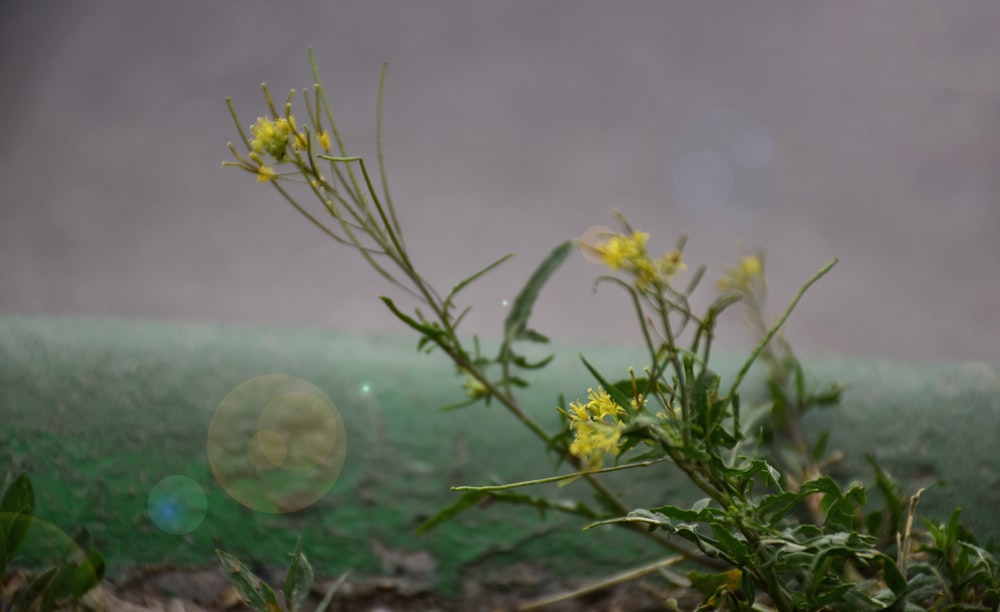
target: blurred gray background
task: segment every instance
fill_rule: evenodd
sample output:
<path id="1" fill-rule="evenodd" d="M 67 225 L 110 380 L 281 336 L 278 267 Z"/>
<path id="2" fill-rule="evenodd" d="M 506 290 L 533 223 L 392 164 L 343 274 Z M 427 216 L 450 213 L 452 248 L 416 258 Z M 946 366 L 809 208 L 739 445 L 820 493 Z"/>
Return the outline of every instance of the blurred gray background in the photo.
<path id="1" fill-rule="evenodd" d="M 653 251 L 668 250 L 682 231 L 691 233 L 686 259 L 710 265 L 703 304 L 723 269 L 751 250 L 766 247 L 773 313 L 777 314 L 804 280 L 835 255 L 841 263 L 804 299 L 787 330 L 799 352 L 913 359 L 1000 360 L 1000 5 L 992 1 L 784 2 L 413 1 L 296 2 L 173 0 L 168 2 L 12 0 L 0 7 L 0 101 L 4 116 L 0 154 L 0 312 L 154 318 L 238 324 L 405 331 L 376 297 L 393 294 L 408 311 L 415 305 L 366 267 L 358 255 L 323 236 L 266 185 L 235 169 L 223 169 L 227 141 L 238 139 L 223 100 L 232 96 L 246 126 L 266 110 L 258 86 L 264 80 L 280 98 L 291 88 L 311 87 L 306 48 L 314 47 L 350 152 L 373 158 L 375 95 L 381 62 L 390 62 L 385 98 L 385 147 L 390 181 L 413 260 L 440 292 L 510 250 L 518 256 L 464 294 L 472 309 L 466 331 L 494 335 L 520 286 L 549 249 L 593 225 L 614 225 L 614 206 L 650 235 Z M 610 285 L 589 291 L 599 268 L 575 255 L 540 297 L 533 325 L 560 342 L 636 342 L 637 328 L 627 296 Z M 722 327 L 720 345 L 746 348 L 751 339 L 736 314 Z"/>

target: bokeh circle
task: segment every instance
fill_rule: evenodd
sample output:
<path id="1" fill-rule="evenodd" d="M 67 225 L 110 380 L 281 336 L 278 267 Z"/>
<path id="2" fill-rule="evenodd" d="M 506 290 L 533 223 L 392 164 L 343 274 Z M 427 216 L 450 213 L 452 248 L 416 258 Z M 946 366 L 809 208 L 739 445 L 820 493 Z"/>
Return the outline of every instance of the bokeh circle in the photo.
<path id="1" fill-rule="evenodd" d="M 181 535 L 192 532 L 202 524 L 207 512 L 207 498 L 202 486 L 187 476 L 174 475 L 162 479 L 151 489 L 148 496 L 147 509 L 151 521 L 161 530 L 172 535 Z"/>
<path id="2" fill-rule="evenodd" d="M 256 377 L 238 385 L 224 398 L 215 411 L 209 424 L 207 444 L 209 462 L 215 478 L 229 495 L 248 508 L 265 513 L 285 513 L 300 510 L 318 501 L 333 485 L 339 476 L 346 458 L 347 442 L 343 420 L 336 406 L 322 390 L 301 378 L 277 374 Z"/>
<path id="3" fill-rule="evenodd" d="M 736 226 L 752 221 L 773 201 L 781 176 L 781 166 L 776 141 L 766 126 L 754 117 L 744 112 L 730 109 L 713 109 L 700 114 L 683 124 L 669 144 L 667 155 L 667 172 L 672 200 L 698 219 L 719 226 Z"/>
<path id="4" fill-rule="evenodd" d="M 35 606 L 14 608 L 14 601 L 8 601 L 8 597 L 16 599 L 20 590 L 29 586 L 27 580 L 59 564 L 70 562 L 75 566 L 74 581 L 83 580 L 97 584 L 79 599 L 92 609 L 99 611 L 106 610 L 105 597 L 97 574 L 105 569 L 98 567 L 75 540 L 55 525 L 37 517 L 23 514 L 0 513 L 0 522 L 14 529 L 26 529 L 27 533 L 5 575 L 6 583 L 4 589 L 0 590 L 0 610 L 39 609 Z M 15 588 L 15 580 L 22 583 Z M 99 553 L 101 548 L 93 547 Z"/>

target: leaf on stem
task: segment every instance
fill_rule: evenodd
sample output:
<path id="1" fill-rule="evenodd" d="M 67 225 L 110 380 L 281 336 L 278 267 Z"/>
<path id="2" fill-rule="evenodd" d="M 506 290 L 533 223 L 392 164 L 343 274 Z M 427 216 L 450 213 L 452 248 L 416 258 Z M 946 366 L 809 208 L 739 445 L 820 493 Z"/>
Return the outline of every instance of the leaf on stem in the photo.
<path id="1" fill-rule="evenodd" d="M 288 612 L 296 612 L 308 596 L 314 579 L 314 574 L 311 566 L 301 549 L 301 537 L 298 537 L 295 551 L 291 553 L 292 561 L 288 569 L 283 587 L 285 604 Z"/>
<path id="2" fill-rule="evenodd" d="M 0 502 L 0 572 L 5 571 L 8 562 L 12 559 L 24 540 L 31 525 L 31 519 L 34 509 L 34 493 L 28 474 L 24 471 L 8 485 Z"/>
<path id="3" fill-rule="evenodd" d="M 235 588 L 240 595 L 255 612 L 281 612 L 281 607 L 272 589 L 258 577 L 251 572 L 249 568 L 235 557 L 218 549 L 216 553 Z"/>
<path id="4" fill-rule="evenodd" d="M 513 340 L 527 340 L 539 342 L 547 342 L 546 338 L 540 334 L 527 329 L 527 324 L 533 306 L 543 286 L 568 256 L 573 247 L 573 241 L 569 240 L 556 247 L 534 272 L 514 301 L 512 308 L 505 322 L 505 336 L 507 344 Z"/>

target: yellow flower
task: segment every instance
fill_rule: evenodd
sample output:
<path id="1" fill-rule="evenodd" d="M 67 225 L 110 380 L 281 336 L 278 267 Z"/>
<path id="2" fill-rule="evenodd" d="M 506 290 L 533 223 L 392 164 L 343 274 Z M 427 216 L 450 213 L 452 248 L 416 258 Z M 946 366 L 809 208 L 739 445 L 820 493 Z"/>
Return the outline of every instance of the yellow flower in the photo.
<path id="1" fill-rule="evenodd" d="M 574 423 L 576 431 L 576 436 L 569 449 L 572 454 L 585 462 L 587 468 L 593 470 L 601 468 L 605 456 L 617 456 L 619 450 L 618 443 L 620 436 L 620 423 L 616 425 L 610 425 L 602 422 L 592 421 L 578 421 Z"/>
<path id="2" fill-rule="evenodd" d="M 608 393 L 599 387 L 597 392 L 588 388 L 589 401 L 585 404 L 578 402 L 571 402 L 570 406 L 572 413 L 565 413 L 570 419 L 570 427 L 575 433 L 574 440 L 570 446 L 570 453 L 582 460 L 588 469 L 600 469 L 605 456 L 618 456 L 618 444 L 623 424 L 618 417 L 625 414 L 625 410 L 614 402 Z"/>
<path id="3" fill-rule="evenodd" d="M 587 406 L 590 413 L 596 420 L 600 420 L 607 416 L 617 419 L 617 416 L 625 414 L 625 410 L 614 402 L 606 391 L 599 387 L 597 393 L 592 389 L 588 389 L 589 400 Z"/>
<path id="4" fill-rule="evenodd" d="M 590 415 L 586 407 L 578 402 L 572 402 L 569 404 L 574 414 L 567 414 L 572 421 L 585 421 L 590 419 Z"/>
<path id="5" fill-rule="evenodd" d="M 274 180 L 276 176 L 274 169 L 268 166 L 260 166 L 257 170 L 257 183 L 263 183 Z"/>
<path id="6" fill-rule="evenodd" d="M 648 233 L 640 232 L 633 232 L 632 236 L 616 235 L 610 238 L 606 244 L 593 247 L 607 266 L 613 270 L 617 269 L 627 263 L 636 259 L 645 252 L 645 245 L 649 237 Z"/>
<path id="7" fill-rule="evenodd" d="M 250 144 L 252 149 L 259 154 L 266 152 L 279 162 L 285 159 L 289 136 L 292 131 L 287 119 L 279 118 L 275 121 L 268 117 L 259 117 L 256 123 L 250 128 L 254 137 Z"/>
<path id="8" fill-rule="evenodd" d="M 474 378 L 470 375 L 468 375 L 463 385 L 464 390 L 467 397 L 477 399 L 485 396 L 489 393 L 487 387 L 479 380 Z"/>
<path id="9" fill-rule="evenodd" d="M 743 257 L 739 265 L 729 269 L 723 277 L 719 279 L 718 284 L 720 291 L 726 291 L 735 289 L 745 292 L 750 291 L 750 284 L 763 274 L 763 264 L 759 257 L 755 256 L 748 256 Z"/>
<path id="10" fill-rule="evenodd" d="M 668 279 L 678 273 L 683 272 L 688 268 L 682 259 L 682 254 L 679 250 L 675 249 L 674 250 L 662 256 L 658 262 L 661 273 Z"/>
<path id="11" fill-rule="evenodd" d="M 317 134 L 317 138 L 320 144 L 326 153 L 329 153 L 331 149 L 331 138 L 328 132 L 324 130 L 320 130 Z"/>
<path id="12" fill-rule="evenodd" d="M 726 588 L 732 592 L 737 592 L 742 585 L 742 572 L 738 569 L 732 569 L 725 573 L 726 583 Z"/>
<path id="13" fill-rule="evenodd" d="M 742 259 L 741 264 L 741 272 L 746 278 L 751 279 L 760 275 L 762 271 L 762 265 L 760 259 L 755 256 L 747 256 Z"/>
<path id="14" fill-rule="evenodd" d="M 659 276 L 657 267 L 651 259 L 647 258 L 640 258 L 633 261 L 633 273 L 636 279 L 636 286 L 641 290 L 657 284 L 663 279 Z"/>

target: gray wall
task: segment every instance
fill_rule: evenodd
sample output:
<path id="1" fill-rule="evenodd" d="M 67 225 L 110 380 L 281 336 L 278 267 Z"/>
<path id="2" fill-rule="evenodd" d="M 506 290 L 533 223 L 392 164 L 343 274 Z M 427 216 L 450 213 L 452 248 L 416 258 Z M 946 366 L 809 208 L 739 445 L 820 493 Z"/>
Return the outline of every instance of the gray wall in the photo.
<path id="1" fill-rule="evenodd" d="M 390 62 L 385 108 L 387 165 L 408 245 L 425 274 L 441 290 L 509 250 L 518 257 L 469 292 L 469 332 L 498 330 L 508 299 L 552 246 L 594 224 L 613 224 L 612 206 L 652 234 L 653 249 L 668 249 L 682 230 L 691 232 L 687 259 L 709 263 L 711 280 L 748 249 L 767 247 L 774 311 L 783 306 L 799 284 L 834 255 L 842 262 L 804 301 L 789 326 L 789 338 L 802 352 L 1000 361 L 1000 35 L 1000 7 L 991 2 L 609 2 L 554 0 L 545 2 L 294 2 L 174 0 L 168 2 L 15 0 L 0 7 L 0 104 L 4 117 L 0 150 L 0 312 L 137 317 L 357 329 L 400 328 L 375 296 L 396 294 L 353 253 L 327 239 L 251 175 L 219 167 L 235 134 L 223 102 L 232 95 L 247 125 L 264 109 L 257 85 L 266 80 L 276 93 L 311 85 L 305 49 L 314 46 L 351 152 L 373 154 L 375 93 L 381 61 Z M 544 294 L 536 312 L 536 327 L 561 341 L 634 341 L 637 328 L 624 295 L 609 286 L 593 297 L 589 283 L 599 269 L 575 256 Z M 749 338 L 734 315 L 719 343 L 746 347 Z"/>

